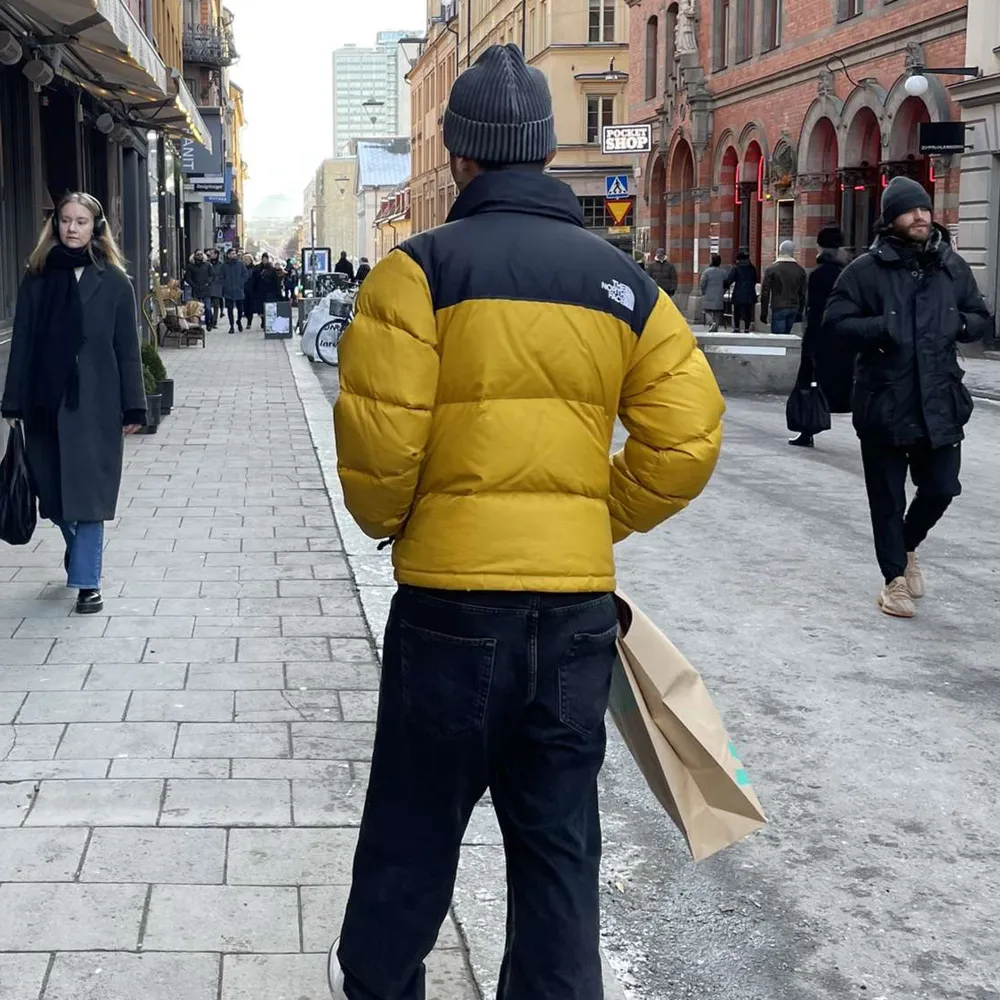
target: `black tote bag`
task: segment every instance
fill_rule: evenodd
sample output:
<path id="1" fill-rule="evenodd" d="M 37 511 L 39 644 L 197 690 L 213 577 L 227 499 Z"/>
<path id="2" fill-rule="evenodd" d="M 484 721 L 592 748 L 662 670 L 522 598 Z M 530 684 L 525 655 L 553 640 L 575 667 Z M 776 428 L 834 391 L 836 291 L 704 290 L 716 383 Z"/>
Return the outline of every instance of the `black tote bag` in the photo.
<path id="1" fill-rule="evenodd" d="M 807 385 L 793 389 L 786 403 L 786 421 L 790 432 L 809 435 L 815 435 L 831 428 L 831 419 L 830 410 L 823 390 L 815 381 Z"/>
<path id="2" fill-rule="evenodd" d="M 37 499 L 31 483 L 26 461 L 23 427 L 19 422 L 10 430 L 6 451 L 0 466 L 0 539 L 11 545 L 25 545 L 31 540 L 37 521 Z"/>

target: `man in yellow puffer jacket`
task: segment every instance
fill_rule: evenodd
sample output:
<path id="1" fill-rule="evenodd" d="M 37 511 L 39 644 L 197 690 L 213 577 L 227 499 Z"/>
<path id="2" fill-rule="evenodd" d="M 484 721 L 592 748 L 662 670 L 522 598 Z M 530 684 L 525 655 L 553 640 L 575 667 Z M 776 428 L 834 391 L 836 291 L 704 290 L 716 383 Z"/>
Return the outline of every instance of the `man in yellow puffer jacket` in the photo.
<path id="1" fill-rule="evenodd" d="M 392 540 L 398 588 L 387 627 L 375 752 L 345 923 L 328 961 L 333 995 L 352 1000 L 417 1000 L 424 996 L 423 964 L 449 908 L 462 837 L 475 804 L 488 788 L 504 835 L 508 861 L 508 937 L 500 995 L 515 1000 L 600 1000 L 598 874 L 601 850 L 596 781 L 605 751 L 604 719 L 615 652 L 614 543 L 634 532 L 646 532 L 685 507 L 706 485 L 719 453 L 724 402 L 693 335 L 673 303 L 630 258 L 584 229 L 579 203 L 570 188 L 543 172 L 556 150 L 551 98 L 544 78 L 512 45 L 491 47 L 454 85 L 444 119 L 444 138 L 460 195 L 445 226 L 412 237 L 375 266 L 358 296 L 356 315 L 340 346 L 341 390 L 335 411 L 339 467 L 347 506 L 367 535 Z M 625 448 L 608 461 L 617 417 L 630 433 Z"/>

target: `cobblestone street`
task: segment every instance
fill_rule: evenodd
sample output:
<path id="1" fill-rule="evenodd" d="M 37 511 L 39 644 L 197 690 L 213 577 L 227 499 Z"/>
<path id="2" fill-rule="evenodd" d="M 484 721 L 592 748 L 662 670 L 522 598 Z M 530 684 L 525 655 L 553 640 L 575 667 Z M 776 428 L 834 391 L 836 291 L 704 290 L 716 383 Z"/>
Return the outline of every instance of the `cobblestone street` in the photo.
<path id="1" fill-rule="evenodd" d="M 74 595 L 61 586 L 62 539 L 51 525 L 40 528 L 28 549 L 0 548 L 0 947 L 0 996 L 5 1000 L 326 1000 L 325 953 L 340 926 L 370 755 L 377 699 L 376 653 L 342 548 L 284 343 L 214 334 L 205 349 L 166 350 L 163 357 L 177 386 L 177 406 L 157 435 L 128 440 L 119 520 L 108 531 L 104 616 L 85 619 L 71 615 Z M 429 996 L 456 1000 L 476 997 L 456 927 L 449 917 L 429 966 Z"/>

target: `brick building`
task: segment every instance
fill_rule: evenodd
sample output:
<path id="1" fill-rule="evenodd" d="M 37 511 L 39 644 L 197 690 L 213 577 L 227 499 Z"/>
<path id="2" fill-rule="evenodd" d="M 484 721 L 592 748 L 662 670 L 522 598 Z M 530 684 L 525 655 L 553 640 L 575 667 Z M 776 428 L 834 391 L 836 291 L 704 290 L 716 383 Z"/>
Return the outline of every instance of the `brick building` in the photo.
<path id="1" fill-rule="evenodd" d="M 815 234 L 824 223 L 839 222 L 855 252 L 871 241 L 882 188 L 892 176 L 903 173 L 921 180 L 932 189 L 938 221 L 954 227 L 958 218 L 959 166 L 948 159 L 929 160 L 918 153 L 917 130 L 921 121 L 956 120 L 961 117 L 946 88 L 955 80 L 927 74 L 931 85 L 923 97 L 908 97 L 904 85 L 912 66 L 962 66 L 966 56 L 966 0 L 627 0 L 630 7 L 630 121 L 653 123 L 653 151 L 637 165 L 640 176 L 639 221 L 641 245 L 666 247 L 679 272 L 681 300 L 690 295 L 689 310 L 697 309 L 697 276 L 717 250 L 728 263 L 739 246 L 747 246 L 757 266 L 771 262 L 782 239 L 795 238 L 802 263 L 814 263 Z"/>

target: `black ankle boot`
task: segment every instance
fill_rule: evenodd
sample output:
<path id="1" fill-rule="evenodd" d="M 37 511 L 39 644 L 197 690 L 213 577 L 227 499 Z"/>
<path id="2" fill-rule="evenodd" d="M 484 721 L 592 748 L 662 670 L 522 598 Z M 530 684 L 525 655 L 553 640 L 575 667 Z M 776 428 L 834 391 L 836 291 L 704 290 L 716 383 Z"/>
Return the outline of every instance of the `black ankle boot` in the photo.
<path id="1" fill-rule="evenodd" d="M 814 439 L 813 435 L 801 434 L 796 438 L 790 439 L 788 443 L 792 446 L 808 448 L 814 448 Z"/>
<path id="2" fill-rule="evenodd" d="M 76 612 L 81 615 L 98 613 L 102 611 L 104 607 L 102 594 L 100 590 L 90 589 L 84 589 L 79 591 L 78 599 L 76 607 Z"/>

